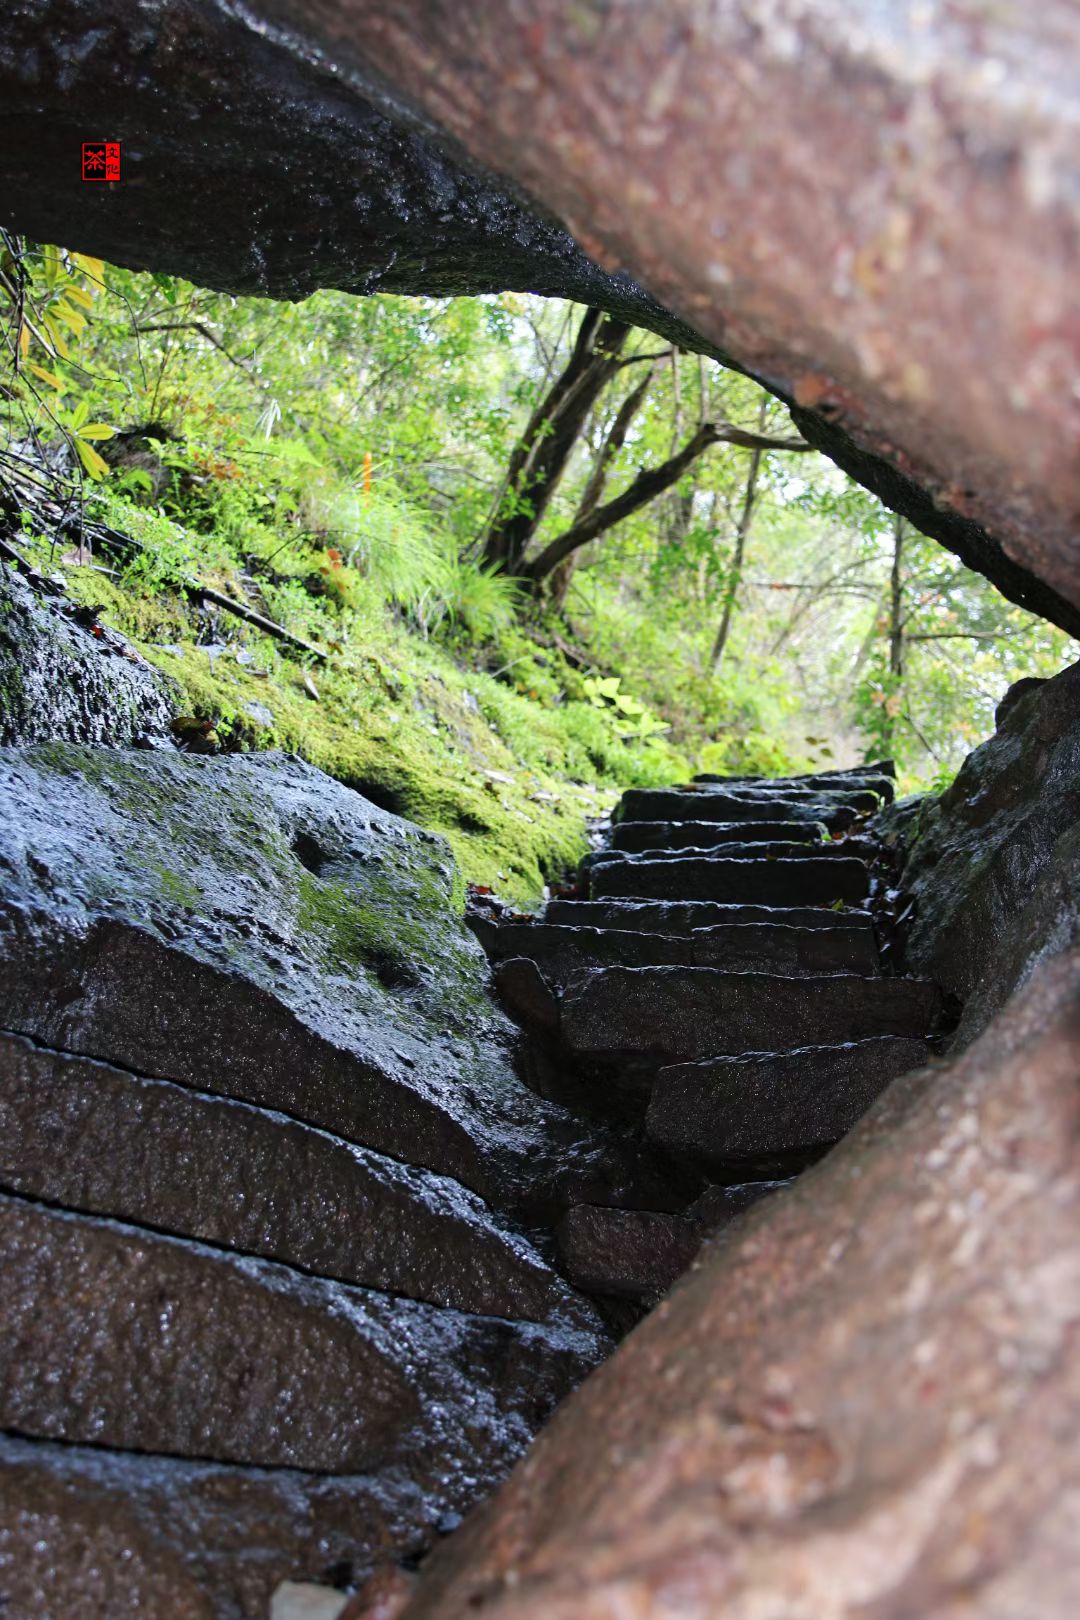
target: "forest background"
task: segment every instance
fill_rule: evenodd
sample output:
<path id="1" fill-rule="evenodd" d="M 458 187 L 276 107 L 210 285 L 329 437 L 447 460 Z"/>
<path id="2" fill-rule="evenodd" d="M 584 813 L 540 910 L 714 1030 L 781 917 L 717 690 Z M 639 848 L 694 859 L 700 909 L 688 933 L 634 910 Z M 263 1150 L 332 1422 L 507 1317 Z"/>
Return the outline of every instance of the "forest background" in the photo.
<path id="1" fill-rule="evenodd" d="M 600 815 L 624 786 L 685 780 L 695 772 L 783 774 L 892 755 L 905 791 L 941 789 L 993 722 L 993 707 L 1013 679 L 1056 673 L 1080 651 L 1064 634 L 1015 606 L 800 442 L 783 407 L 745 377 L 578 307 L 519 294 L 447 300 L 321 293 L 298 305 L 227 296 L 6 236 L 0 258 L 0 324 L 7 352 L 0 388 L 0 490 L 9 539 L 90 618 L 120 630 L 177 684 L 176 739 L 192 750 L 288 747 L 390 808 L 448 836 L 466 875 L 525 904 L 582 852 L 586 817 Z M 135 544 L 102 548 L 103 531 Z"/>

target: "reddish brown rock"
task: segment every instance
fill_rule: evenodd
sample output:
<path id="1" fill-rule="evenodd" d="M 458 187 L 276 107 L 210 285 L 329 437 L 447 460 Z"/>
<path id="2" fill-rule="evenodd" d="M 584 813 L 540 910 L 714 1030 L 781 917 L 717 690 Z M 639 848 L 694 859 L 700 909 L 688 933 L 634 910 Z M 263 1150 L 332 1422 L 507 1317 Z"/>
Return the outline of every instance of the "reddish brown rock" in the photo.
<path id="1" fill-rule="evenodd" d="M 467 1620 L 479 1610 L 491 1620 L 702 1620 L 826 1616 L 831 1620 L 962 1620 L 1075 1620 L 1080 1576 L 1080 1102 L 1080 954 L 1052 962 L 966 1055 L 944 1070 L 922 1070 L 895 1083 L 851 1136 L 821 1164 L 708 1244 L 690 1274 L 559 1413 L 503 1490 L 431 1560 L 406 1620 Z"/>

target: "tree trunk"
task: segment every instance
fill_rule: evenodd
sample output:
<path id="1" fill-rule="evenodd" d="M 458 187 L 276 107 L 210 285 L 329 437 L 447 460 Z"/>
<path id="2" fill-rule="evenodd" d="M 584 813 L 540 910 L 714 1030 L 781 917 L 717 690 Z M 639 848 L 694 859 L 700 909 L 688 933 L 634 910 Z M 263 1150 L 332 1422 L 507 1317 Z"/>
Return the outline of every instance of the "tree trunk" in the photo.
<path id="1" fill-rule="evenodd" d="M 520 574 L 527 545 L 536 531 L 597 398 L 619 368 L 618 355 L 631 329 L 628 325 L 592 309 L 584 313 L 568 364 L 535 408 L 510 459 L 504 484 L 482 540 L 483 563 L 501 572 Z"/>
<path id="2" fill-rule="evenodd" d="M 903 675 L 904 659 L 904 628 L 902 563 L 905 534 L 905 520 L 897 514 L 894 521 L 894 543 L 890 582 L 889 647 L 889 673 L 899 682 Z"/>
<path id="3" fill-rule="evenodd" d="M 762 454 L 762 449 L 753 449 L 749 465 L 742 506 L 736 530 L 736 540 L 728 579 L 725 588 L 721 617 L 710 656 L 710 667 L 714 675 L 718 669 L 728 641 L 735 603 L 743 567 L 746 545 L 752 523 L 757 493 L 757 486 Z M 763 396 L 759 410 L 759 431 L 764 428 L 769 402 Z"/>
<path id="4" fill-rule="evenodd" d="M 593 469 L 572 522 L 572 528 L 581 524 L 597 509 L 612 461 L 624 445 L 631 425 L 641 407 L 655 374 L 655 363 L 649 365 L 643 377 L 622 402 L 599 452 Z M 561 608 L 564 604 L 577 559 L 577 553 L 571 553 L 552 570 L 548 592 L 554 605 Z"/>
<path id="5" fill-rule="evenodd" d="M 905 520 L 898 514 L 894 520 L 894 542 L 890 575 L 888 632 L 889 642 L 889 678 L 886 695 L 881 740 L 884 751 L 891 756 L 895 746 L 895 715 L 892 709 L 898 704 L 904 669 L 904 614 L 902 565 L 905 534 Z"/>

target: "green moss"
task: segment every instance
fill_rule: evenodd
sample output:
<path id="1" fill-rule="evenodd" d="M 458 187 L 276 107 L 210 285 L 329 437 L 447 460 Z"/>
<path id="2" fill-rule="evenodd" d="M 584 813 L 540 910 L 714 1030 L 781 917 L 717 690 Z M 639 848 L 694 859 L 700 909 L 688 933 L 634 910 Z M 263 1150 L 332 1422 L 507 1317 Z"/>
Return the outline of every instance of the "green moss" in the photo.
<path id="1" fill-rule="evenodd" d="M 320 626 L 297 622 L 298 633 L 319 634 L 334 648 L 329 662 L 306 669 L 301 655 L 223 612 L 212 623 L 213 647 L 207 648 L 208 621 L 182 595 L 129 575 L 112 579 L 85 568 L 68 568 L 71 595 L 101 606 L 106 621 L 128 634 L 148 660 L 177 683 L 180 712 L 211 719 L 225 746 L 295 752 L 383 807 L 444 835 L 460 870 L 453 901 L 460 906 L 464 879 L 489 886 L 519 905 L 535 904 L 545 883 L 576 863 L 587 847 L 585 819 L 610 807 L 622 785 L 677 777 L 686 766 L 674 753 L 621 742 L 613 720 L 581 699 L 579 677 L 516 630 L 509 651 L 515 685 L 459 663 L 450 649 L 418 636 L 355 583 L 340 603 L 317 602 Z M 307 904 L 318 909 L 344 961 L 367 949 L 394 968 L 378 916 L 356 919 L 344 900 L 310 890 Z"/>
<path id="2" fill-rule="evenodd" d="M 178 906 L 194 909 L 198 907 L 203 898 L 200 889 L 163 864 L 155 861 L 150 864 L 150 868 L 156 876 L 163 898 Z"/>

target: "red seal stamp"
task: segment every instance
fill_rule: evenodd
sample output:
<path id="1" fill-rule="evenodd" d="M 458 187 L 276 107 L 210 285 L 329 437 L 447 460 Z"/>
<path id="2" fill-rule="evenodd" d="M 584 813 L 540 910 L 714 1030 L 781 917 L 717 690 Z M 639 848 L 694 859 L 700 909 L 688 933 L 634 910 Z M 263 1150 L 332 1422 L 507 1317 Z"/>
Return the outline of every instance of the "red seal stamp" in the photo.
<path id="1" fill-rule="evenodd" d="M 119 142 L 91 142 L 82 144 L 82 181 L 119 182 L 121 175 L 121 148 Z"/>

